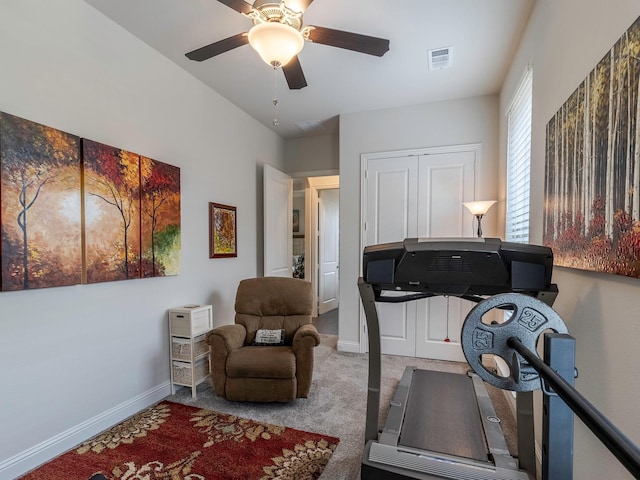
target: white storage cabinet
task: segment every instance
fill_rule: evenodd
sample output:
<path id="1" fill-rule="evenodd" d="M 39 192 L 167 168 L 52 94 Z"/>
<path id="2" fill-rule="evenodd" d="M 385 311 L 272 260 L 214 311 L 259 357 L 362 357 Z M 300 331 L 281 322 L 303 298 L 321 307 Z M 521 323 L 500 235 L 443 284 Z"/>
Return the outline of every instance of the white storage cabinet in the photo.
<path id="1" fill-rule="evenodd" d="M 184 386 L 191 387 L 192 398 L 196 399 L 196 387 L 210 376 L 210 350 L 206 338 L 206 334 L 213 329 L 212 305 L 188 305 L 169 309 L 169 327 L 171 370 L 171 386 L 172 394 L 175 394 L 176 386 Z"/>

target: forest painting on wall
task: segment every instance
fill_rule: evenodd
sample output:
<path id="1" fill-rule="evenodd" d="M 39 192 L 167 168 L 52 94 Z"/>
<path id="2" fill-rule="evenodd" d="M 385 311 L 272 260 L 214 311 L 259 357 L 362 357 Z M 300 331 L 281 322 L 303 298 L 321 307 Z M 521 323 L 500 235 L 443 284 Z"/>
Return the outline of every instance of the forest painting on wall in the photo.
<path id="1" fill-rule="evenodd" d="M 2 291 L 20 290 L 77 284 L 81 282 L 82 266 L 81 221 L 81 178 L 80 139 L 76 136 L 49 127 L 0 112 L 0 220 L 2 232 L 0 247 L 1 272 L 0 283 Z"/>
<path id="2" fill-rule="evenodd" d="M 0 224 L 3 232 L 0 247 L 0 290 L 8 291 L 179 274 L 181 225 L 180 202 L 180 169 L 176 167 L 137 154 L 72 135 L 31 121 L 0 112 Z"/>
<path id="3" fill-rule="evenodd" d="M 640 278 L 640 19 L 639 17 L 600 61 L 548 123 L 546 127 L 546 163 L 544 225 L 544 243 L 552 248 L 556 265 Z"/>

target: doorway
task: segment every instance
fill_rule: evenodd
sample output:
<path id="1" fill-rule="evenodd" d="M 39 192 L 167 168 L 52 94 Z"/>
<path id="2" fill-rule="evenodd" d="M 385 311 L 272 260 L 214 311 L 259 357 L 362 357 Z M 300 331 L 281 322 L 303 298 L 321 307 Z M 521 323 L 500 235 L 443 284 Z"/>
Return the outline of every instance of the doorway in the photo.
<path id="1" fill-rule="evenodd" d="M 294 225 L 297 216 L 299 223 L 298 231 L 293 233 L 294 253 L 294 271 L 303 272 L 301 278 L 311 282 L 314 294 L 314 307 L 312 316 L 316 317 L 320 314 L 337 309 L 339 305 L 339 254 L 338 250 L 339 238 L 339 175 L 312 177 L 299 177 L 294 179 L 294 193 L 293 197 Z"/>
<path id="2" fill-rule="evenodd" d="M 318 314 L 322 315 L 338 308 L 339 304 L 339 189 L 324 189 L 319 191 L 318 200 Z"/>

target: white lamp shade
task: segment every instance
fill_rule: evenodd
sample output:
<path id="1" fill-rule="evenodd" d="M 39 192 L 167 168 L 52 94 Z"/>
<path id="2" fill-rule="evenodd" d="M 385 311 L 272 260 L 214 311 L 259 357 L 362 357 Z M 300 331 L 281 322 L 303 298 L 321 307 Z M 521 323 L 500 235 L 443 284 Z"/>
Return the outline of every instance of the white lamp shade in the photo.
<path id="1" fill-rule="evenodd" d="M 482 201 L 466 202 L 462 204 L 474 215 L 485 215 L 488 211 L 497 201 L 493 200 L 489 200 L 487 201 Z"/>
<path id="2" fill-rule="evenodd" d="M 266 63 L 272 66 L 284 66 L 303 49 L 304 39 L 301 33 L 294 28 L 288 25 L 276 22 L 266 22 L 255 25 L 251 28 L 248 34 L 248 41 L 252 47 Z"/>

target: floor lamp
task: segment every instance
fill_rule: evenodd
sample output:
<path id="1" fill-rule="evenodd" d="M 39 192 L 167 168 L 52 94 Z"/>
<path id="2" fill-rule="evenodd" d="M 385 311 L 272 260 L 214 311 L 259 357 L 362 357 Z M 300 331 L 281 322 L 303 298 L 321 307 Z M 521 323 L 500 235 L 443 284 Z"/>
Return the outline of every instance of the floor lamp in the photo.
<path id="1" fill-rule="evenodd" d="M 488 211 L 497 201 L 493 200 L 486 201 L 482 201 L 464 202 L 463 204 L 477 219 L 478 226 L 477 227 L 477 236 L 478 238 L 482 237 L 481 219 Z"/>

